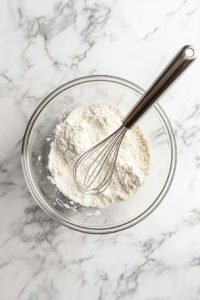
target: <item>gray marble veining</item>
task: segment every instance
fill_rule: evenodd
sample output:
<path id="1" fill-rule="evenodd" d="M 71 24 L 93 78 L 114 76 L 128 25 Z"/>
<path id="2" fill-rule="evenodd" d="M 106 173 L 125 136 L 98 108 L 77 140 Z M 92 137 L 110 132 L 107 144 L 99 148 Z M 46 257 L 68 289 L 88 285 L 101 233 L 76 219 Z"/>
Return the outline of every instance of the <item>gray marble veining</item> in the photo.
<path id="1" fill-rule="evenodd" d="M 199 186 L 200 170 L 200 116 L 199 59 L 160 102 L 171 120 L 176 136 L 178 151 L 178 161 L 175 179 L 166 198 L 153 214 L 135 227 L 120 233 L 103 236 L 81 234 L 63 227 L 43 213 L 33 200 L 26 186 L 22 173 L 20 155 L 22 138 L 27 123 L 34 110 L 44 97 L 61 84 L 78 77 L 94 74 L 106 74 L 122 77 L 146 88 L 181 46 L 191 42 L 200 53 L 200 6 L 198 0 L 190 0 L 160 1 L 156 0 L 132 1 L 113 0 L 97 2 L 93 1 L 39 1 L 12 0 L 0 2 L 0 171 L 0 300 L 24 299 L 28 300 L 63 299 L 71 300 L 90 299 L 116 299 L 161 300 L 170 299 L 195 300 L 200 299 L 200 190 Z"/>

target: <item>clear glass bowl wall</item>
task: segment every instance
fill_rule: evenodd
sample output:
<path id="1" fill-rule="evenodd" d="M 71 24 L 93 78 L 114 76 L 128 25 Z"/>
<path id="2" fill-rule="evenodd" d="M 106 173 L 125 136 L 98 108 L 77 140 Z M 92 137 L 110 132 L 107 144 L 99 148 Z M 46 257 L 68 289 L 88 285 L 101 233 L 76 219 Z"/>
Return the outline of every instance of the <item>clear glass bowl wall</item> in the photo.
<path id="1" fill-rule="evenodd" d="M 29 122 L 24 136 L 22 148 L 22 164 L 25 177 L 28 186 L 35 200 L 45 212 L 62 224 L 76 230 L 88 233 L 107 233 L 119 231 L 134 225 L 141 221 L 146 217 L 155 209 L 165 196 L 171 184 L 175 170 L 176 162 L 176 147 L 174 135 L 169 120 L 159 105 L 154 106 L 143 118 L 139 123 L 139 125 L 149 142 L 151 157 L 151 162 L 150 173 L 144 185 L 139 189 L 138 193 L 131 197 L 128 201 L 112 205 L 102 209 L 89 207 L 84 207 L 65 197 L 55 186 L 51 180 L 51 175 L 48 169 L 48 157 L 50 150 L 51 143 L 55 136 L 55 131 L 56 125 L 60 123 L 76 108 L 87 106 L 97 103 L 107 103 L 122 110 L 127 113 L 141 96 L 144 92 L 141 88 L 130 82 L 119 78 L 107 76 L 91 76 L 78 79 L 68 83 L 60 87 L 48 96 L 39 106 L 34 113 Z"/>

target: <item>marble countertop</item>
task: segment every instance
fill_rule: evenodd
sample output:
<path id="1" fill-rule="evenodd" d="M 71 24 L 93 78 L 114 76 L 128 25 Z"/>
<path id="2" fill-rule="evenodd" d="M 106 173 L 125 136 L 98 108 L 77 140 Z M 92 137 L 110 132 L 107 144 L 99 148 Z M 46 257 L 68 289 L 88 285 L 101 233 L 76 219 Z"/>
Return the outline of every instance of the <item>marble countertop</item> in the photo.
<path id="1" fill-rule="evenodd" d="M 162 204 L 146 219 L 136 226 L 123 232 L 104 236 L 83 234 L 71 230 L 60 225 L 46 215 L 35 203 L 28 190 L 22 172 L 20 156 L 22 137 L 28 121 L 35 108 L 51 91 L 67 81 L 87 75 L 96 74 L 112 75 L 124 78 L 146 88 L 182 45 L 190 43 L 195 46 L 200 54 L 200 4 L 198 0 L 141 0 L 70 1 L 60 0 L 41 1 L 11 0 L 0 2 L 0 170 L 0 225 L 0 300 L 7 300 L 51 300 L 113 299 L 162 300 L 168 299 L 195 300 L 200 299 L 200 154 L 200 88 L 199 82 L 200 58 L 160 102 L 170 119 L 174 129 L 177 143 L 178 161 L 175 178 L 168 194 Z"/>

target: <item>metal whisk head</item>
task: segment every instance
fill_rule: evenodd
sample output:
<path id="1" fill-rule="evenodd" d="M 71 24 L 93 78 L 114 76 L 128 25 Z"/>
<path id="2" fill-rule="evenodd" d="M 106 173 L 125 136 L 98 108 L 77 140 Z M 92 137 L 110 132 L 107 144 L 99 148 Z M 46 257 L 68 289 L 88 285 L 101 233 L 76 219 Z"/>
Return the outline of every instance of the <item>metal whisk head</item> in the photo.
<path id="1" fill-rule="evenodd" d="M 74 179 L 78 187 L 82 192 L 86 194 L 93 195 L 101 193 L 107 188 L 111 181 L 120 146 L 123 138 L 128 129 L 123 125 L 107 138 L 92 148 L 81 156 L 77 161 L 74 166 Z"/>

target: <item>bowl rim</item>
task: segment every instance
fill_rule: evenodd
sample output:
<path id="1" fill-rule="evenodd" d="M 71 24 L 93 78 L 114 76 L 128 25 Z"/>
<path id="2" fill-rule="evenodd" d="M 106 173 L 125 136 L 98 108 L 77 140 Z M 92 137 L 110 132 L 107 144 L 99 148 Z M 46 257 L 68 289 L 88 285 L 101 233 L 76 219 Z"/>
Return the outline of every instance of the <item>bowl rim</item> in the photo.
<path id="1" fill-rule="evenodd" d="M 163 200 L 169 190 L 173 180 L 175 173 L 177 161 L 177 150 L 175 137 L 174 132 L 168 117 L 162 108 L 159 104 L 155 104 L 154 107 L 157 111 L 165 125 L 167 129 L 168 137 L 170 142 L 171 154 L 171 163 L 170 168 L 165 184 L 162 189 L 160 193 L 153 203 L 141 214 L 137 217 L 127 222 L 107 228 L 105 227 L 80 226 L 65 219 L 57 213 L 49 206 L 44 202 L 37 191 L 33 182 L 29 171 L 27 150 L 28 148 L 29 139 L 32 129 L 37 118 L 46 105 L 54 99 L 58 95 L 64 91 L 75 86 L 83 83 L 99 81 L 110 82 L 128 87 L 135 91 L 141 95 L 145 92 L 142 88 L 135 84 L 125 79 L 113 76 L 105 75 L 92 75 L 78 78 L 68 82 L 60 86 L 48 95 L 44 99 L 37 107 L 33 113 L 26 127 L 24 135 L 22 140 L 21 157 L 23 173 L 28 187 L 31 194 L 36 202 L 45 213 L 57 221 L 61 224 L 71 229 L 81 232 L 85 233 L 98 234 L 105 234 L 117 232 L 131 227 L 137 224 L 143 220 L 151 214 L 158 206 Z"/>

